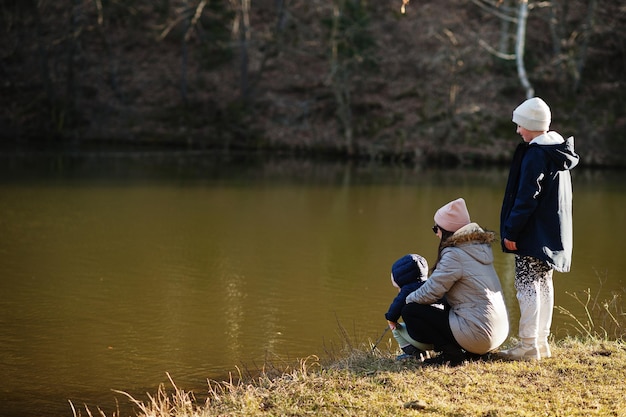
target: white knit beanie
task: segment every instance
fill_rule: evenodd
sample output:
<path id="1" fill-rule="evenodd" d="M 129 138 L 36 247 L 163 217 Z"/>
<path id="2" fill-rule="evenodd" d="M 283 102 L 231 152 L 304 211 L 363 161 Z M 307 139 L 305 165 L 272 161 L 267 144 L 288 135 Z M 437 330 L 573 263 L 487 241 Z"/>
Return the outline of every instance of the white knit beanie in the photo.
<path id="1" fill-rule="evenodd" d="M 525 101 L 516 108 L 513 112 L 512 121 L 518 125 L 530 131 L 548 131 L 551 120 L 551 114 L 549 106 L 539 97 L 534 97 Z"/>
<path id="2" fill-rule="evenodd" d="M 436 224 L 440 227 L 450 232 L 455 232 L 464 226 L 465 226 L 471 222 L 469 213 L 466 206 L 465 200 L 463 198 L 459 198 L 441 207 L 435 214 L 434 219 Z"/>

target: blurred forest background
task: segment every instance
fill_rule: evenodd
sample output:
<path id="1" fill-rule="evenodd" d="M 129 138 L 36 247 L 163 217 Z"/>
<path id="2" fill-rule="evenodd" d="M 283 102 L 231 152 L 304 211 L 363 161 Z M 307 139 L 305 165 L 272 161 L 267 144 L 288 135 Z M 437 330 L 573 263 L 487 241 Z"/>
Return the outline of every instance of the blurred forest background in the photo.
<path id="1" fill-rule="evenodd" d="M 419 1 L 311 0 L 0 0 L 0 78 L 0 149 L 40 149 L 45 146 L 79 149 L 95 145 L 143 147 L 162 146 L 186 149 L 248 150 L 384 160 L 454 164 L 507 163 L 519 138 L 511 121 L 512 110 L 532 92 L 548 101 L 553 111 L 553 128 L 565 136 L 573 135 L 583 163 L 590 166 L 626 166 L 626 2 L 613 0 L 423 0 Z"/>

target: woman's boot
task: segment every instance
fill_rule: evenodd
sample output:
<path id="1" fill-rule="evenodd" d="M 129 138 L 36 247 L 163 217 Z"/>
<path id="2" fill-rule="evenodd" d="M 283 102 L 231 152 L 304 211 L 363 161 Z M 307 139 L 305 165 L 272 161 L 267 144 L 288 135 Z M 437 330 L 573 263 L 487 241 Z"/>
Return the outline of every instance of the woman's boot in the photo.
<path id="1" fill-rule="evenodd" d="M 424 365 L 428 366 L 439 365 L 448 365 L 452 367 L 461 365 L 465 363 L 467 358 L 464 350 L 459 346 L 455 344 L 448 344 L 440 347 L 440 349 L 435 349 L 441 352 L 437 357 L 424 360 Z"/>

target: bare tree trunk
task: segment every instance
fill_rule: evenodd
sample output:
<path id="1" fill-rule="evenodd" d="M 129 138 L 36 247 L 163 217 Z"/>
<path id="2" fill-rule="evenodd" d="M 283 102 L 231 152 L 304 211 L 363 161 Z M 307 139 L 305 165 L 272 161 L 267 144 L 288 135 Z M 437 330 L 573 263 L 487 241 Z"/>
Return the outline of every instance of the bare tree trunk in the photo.
<path id="1" fill-rule="evenodd" d="M 526 34 L 526 25 L 528 14 L 528 0 L 520 0 L 518 15 L 518 21 L 516 45 L 516 61 L 518 74 L 521 84 L 525 89 L 527 98 L 532 98 L 534 95 L 534 89 L 529 81 L 524 64 L 525 38 Z"/>
<path id="2" fill-rule="evenodd" d="M 180 86 L 180 91 L 182 100 L 185 105 L 188 103 L 188 83 L 187 79 L 188 67 L 188 48 L 187 43 L 191 26 L 191 8 L 188 0 L 184 0 L 183 19 L 183 31 L 184 35 L 181 41 L 181 63 Z"/>
<path id="3" fill-rule="evenodd" d="M 499 41 L 498 50 L 501 54 L 505 55 L 510 53 L 511 35 L 510 33 L 511 21 L 510 19 L 500 19 L 500 37 Z M 503 0 L 500 7 L 506 9 L 510 7 L 511 0 Z"/>
<path id="4" fill-rule="evenodd" d="M 331 47 L 330 70 L 330 78 L 337 107 L 337 117 L 343 133 L 346 147 L 346 151 L 350 156 L 354 151 L 352 121 L 352 112 L 351 107 L 349 77 L 347 74 L 347 69 L 342 60 L 339 53 L 339 27 L 344 0 L 335 0 L 333 7 L 333 14 L 332 27 L 330 39 Z"/>
<path id="5" fill-rule="evenodd" d="M 556 1 L 552 1 L 549 10 L 549 26 L 553 49 L 553 53 L 555 57 L 560 57 L 562 48 L 561 47 L 562 32 L 560 29 L 559 21 L 560 19 L 557 12 L 558 5 Z"/>
<path id="6" fill-rule="evenodd" d="M 283 32 L 286 26 L 287 18 L 286 8 L 285 4 L 285 0 L 275 0 L 275 5 L 277 12 L 277 16 L 276 29 L 277 33 Z"/>
<path id="7" fill-rule="evenodd" d="M 475 5 L 496 17 L 500 20 L 500 34 L 497 48 L 492 47 L 486 42 L 479 38 L 479 44 L 489 52 L 500 59 L 507 60 L 515 60 L 514 54 L 510 52 L 512 43 L 513 36 L 511 33 L 511 23 L 517 23 L 517 19 L 512 16 L 518 12 L 512 6 L 513 0 L 499 0 L 496 5 L 484 0 L 471 0 Z"/>
<path id="8" fill-rule="evenodd" d="M 582 32 L 582 42 L 575 67 L 575 76 L 573 88 L 575 92 L 580 86 L 583 70 L 586 62 L 589 43 L 590 35 L 593 30 L 595 22 L 595 15 L 597 8 L 597 0 L 589 0 L 585 23 Z"/>
<path id="9" fill-rule="evenodd" d="M 250 94 L 249 77 L 249 53 L 250 31 L 250 0 L 238 0 L 236 3 L 237 17 L 234 23 L 234 31 L 238 36 L 240 55 L 239 67 L 240 79 L 240 94 L 243 101 L 248 103 Z"/>
<path id="10" fill-rule="evenodd" d="M 118 99 L 122 101 L 122 95 L 119 89 L 117 65 L 112 46 L 106 31 L 103 10 L 102 0 L 94 0 L 98 16 L 97 23 L 98 32 L 104 43 L 106 51 L 108 63 L 109 63 L 109 80 L 111 88 Z"/>
<path id="11" fill-rule="evenodd" d="M 62 106 L 58 109 L 59 113 L 54 116 L 55 125 L 56 131 L 62 131 L 65 127 L 73 125 L 76 121 L 77 101 L 77 96 L 75 64 L 78 48 L 78 40 L 81 30 L 78 23 L 81 4 L 80 0 L 73 0 L 70 15 L 68 42 L 68 46 L 66 66 L 66 91 Z"/>
<path id="12" fill-rule="evenodd" d="M 553 50 L 554 60 L 559 63 L 558 79 L 560 84 L 575 91 L 579 88 L 582 78 L 582 74 L 586 61 L 590 37 L 595 25 L 595 16 L 597 8 L 597 0 L 588 0 L 587 5 L 587 11 L 584 22 L 581 23 L 579 28 L 571 29 L 567 27 L 567 18 L 571 4 L 566 1 L 560 1 L 552 0 L 550 3 L 550 30 L 553 46 Z M 575 43 L 570 40 L 576 39 Z M 568 39 L 568 43 L 563 41 Z"/>
<path id="13" fill-rule="evenodd" d="M 49 107 L 56 101 L 56 96 L 50 74 L 48 51 L 44 43 L 43 29 L 39 9 L 39 3 L 35 0 L 31 0 L 33 11 L 33 16 L 35 21 L 37 38 L 37 46 L 39 57 L 39 71 Z"/>
<path id="14" fill-rule="evenodd" d="M 553 55 L 559 69 L 556 73 L 556 77 L 559 84 L 564 85 L 567 78 L 567 57 L 563 55 L 561 40 L 564 38 L 564 27 L 562 21 L 562 17 L 565 16 L 563 8 L 559 5 L 557 1 L 551 1 L 549 9 L 549 26 L 553 50 Z"/>

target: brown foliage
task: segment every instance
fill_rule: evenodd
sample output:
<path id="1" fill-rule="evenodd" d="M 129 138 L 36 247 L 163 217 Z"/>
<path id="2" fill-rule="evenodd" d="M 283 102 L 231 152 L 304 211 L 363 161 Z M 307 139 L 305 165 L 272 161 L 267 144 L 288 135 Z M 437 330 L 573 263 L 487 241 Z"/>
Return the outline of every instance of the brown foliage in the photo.
<path id="1" fill-rule="evenodd" d="M 462 163 L 507 161 L 517 139 L 510 117 L 511 110 L 525 98 L 513 63 L 496 57 L 487 47 L 497 48 L 503 31 L 502 19 L 485 8 L 511 14 L 513 1 L 457 0 L 410 2 L 401 15 L 402 2 L 373 2 L 349 0 L 260 0 L 251 3 L 248 43 L 243 44 L 239 35 L 243 22 L 239 1 L 167 0 L 75 0 L 72 7 L 66 2 L 4 2 L 0 10 L 3 28 L 0 126 L 5 143 L 24 138 L 71 138 L 82 143 L 100 141 L 231 149 L 236 148 L 343 153 L 342 130 L 337 118 L 338 104 L 332 88 L 329 21 L 335 6 L 346 20 L 340 30 L 338 66 L 344 73 L 357 155 L 367 158 Z M 593 21 L 588 21 L 590 0 L 560 1 L 531 3 L 526 42 L 526 66 L 537 95 L 543 97 L 553 107 L 553 128 L 566 136 L 578 136 L 577 147 L 585 164 L 623 164 L 626 147 L 623 140 L 626 55 L 626 7 L 609 0 L 597 0 Z M 251 94 L 243 99 L 240 88 L 244 71 L 250 80 Z M 247 48 L 247 66 L 240 62 L 242 47 Z M 573 64 L 584 63 L 578 80 Z M 558 32 L 548 23 L 556 16 Z"/>

